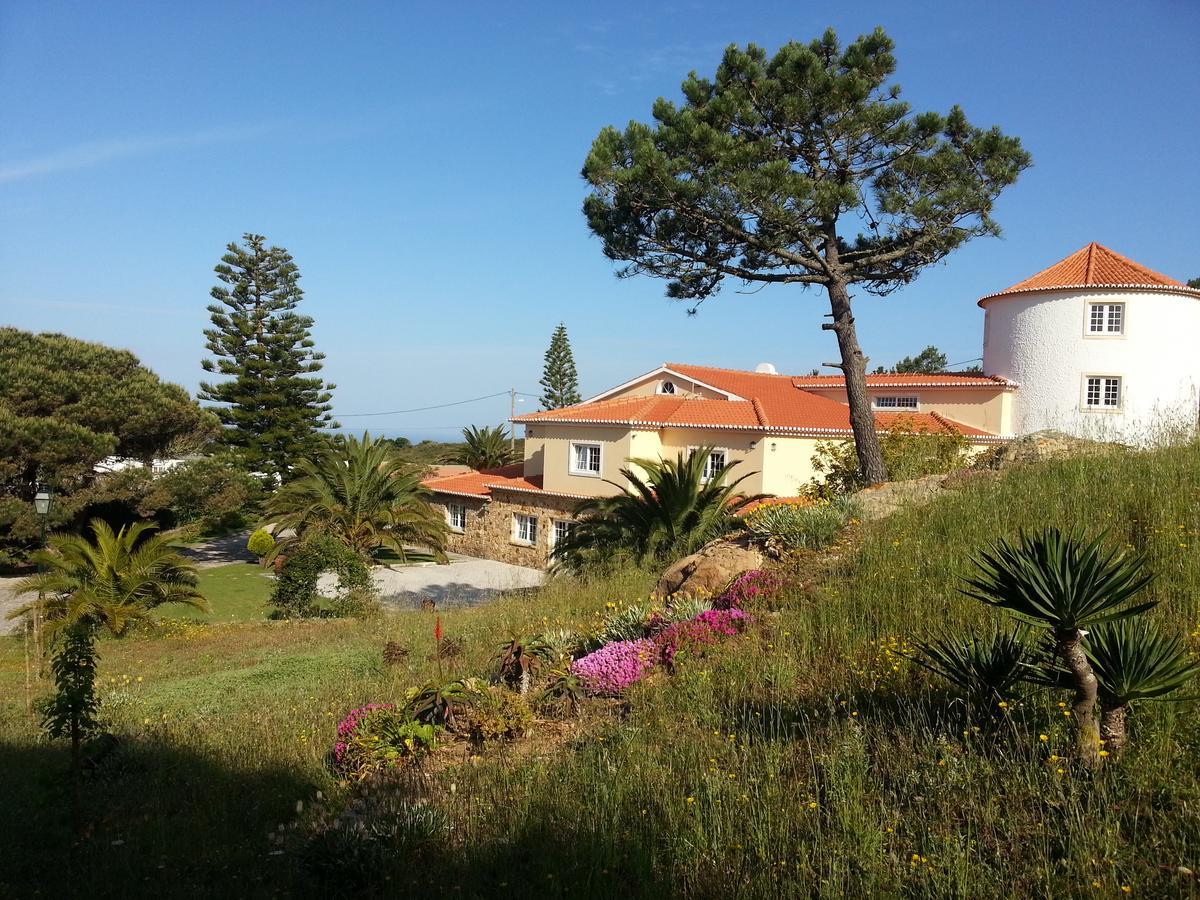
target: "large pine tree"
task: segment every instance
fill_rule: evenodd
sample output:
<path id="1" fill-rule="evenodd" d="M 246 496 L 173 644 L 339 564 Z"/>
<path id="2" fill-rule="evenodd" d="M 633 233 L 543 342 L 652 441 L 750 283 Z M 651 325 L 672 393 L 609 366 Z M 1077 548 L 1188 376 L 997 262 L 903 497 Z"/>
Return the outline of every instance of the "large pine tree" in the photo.
<path id="1" fill-rule="evenodd" d="M 288 251 L 267 244 L 263 235 L 243 234 L 244 245 L 230 243 L 215 272 L 222 283 L 210 291 L 215 302 L 208 307 L 213 327 L 205 331 L 206 347 L 216 358 L 203 360 L 203 369 L 227 377 L 219 383 L 201 383 L 200 399 L 220 404 L 215 410 L 226 428 L 226 440 L 239 451 L 247 465 L 257 472 L 284 477 L 293 461 L 313 447 L 321 428 L 337 427 L 330 415 L 331 388 L 318 375 L 325 355 L 316 351 L 310 335 L 313 318 L 295 312 L 304 294 L 298 283 L 301 274 Z"/>
<path id="2" fill-rule="evenodd" d="M 544 390 L 541 400 L 544 409 L 557 409 L 582 402 L 579 392 L 577 372 L 565 324 L 560 322 L 553 333 L 549 347 L 544 355 L 544 373 L 540 383 Z"/>

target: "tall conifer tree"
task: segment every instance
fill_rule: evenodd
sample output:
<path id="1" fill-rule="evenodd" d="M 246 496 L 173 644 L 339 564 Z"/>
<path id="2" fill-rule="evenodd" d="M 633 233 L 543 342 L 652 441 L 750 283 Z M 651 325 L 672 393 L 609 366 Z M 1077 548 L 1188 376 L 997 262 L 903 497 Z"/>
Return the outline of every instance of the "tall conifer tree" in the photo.
<path id="1" fill-rule="evenodd" d="M 578 381 L 577 372 L 565 324 L 560 322 L 553 333 L 549 347 L 544 355 L 544 373 L 540 383 L 544 390 L 541 401 L 544 409 L 556 409 L 579 403 L 582 399 L 578 391 Z"/>
<path id="2" fill-rule="evenodd" d="M 213 327 L 205 331 L 206 347 L 216 358 L 202 360 L 203 370 L 227 377 L 225 381 L 200 385 L 200 399 L 222 404 L 214 409 L 226 428 L 226 440 L 240 452 L 246 464 L 256 471 L 284 477 L 295 458 L 312 449 L 322 427 L 337 427 L 330 415 L 331 388 L 318 375 L 325 355 L 316 351 L 310 335 L 313 318 L 295 312 L 304 294 L 298 283 L 300 274 L 290 254 L 282 248 L 267 245 L 263 235 L 243 234 L 244 245 L 230 243 L 215 272 L 222 283 L 210 291 L 215 302 L 208 307 Z"/>

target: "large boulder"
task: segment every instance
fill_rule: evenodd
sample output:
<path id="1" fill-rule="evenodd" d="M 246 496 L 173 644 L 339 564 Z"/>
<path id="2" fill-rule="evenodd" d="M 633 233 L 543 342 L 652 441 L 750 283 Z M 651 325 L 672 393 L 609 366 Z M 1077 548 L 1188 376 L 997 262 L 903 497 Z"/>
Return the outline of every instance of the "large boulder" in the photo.
<path id="1" fill-rule="evenodd" d="M 885 517 L 906 506 L 923 504 L 931 500 L 944 489 L 946 482 L 950 476 L 946 474 L 936 474 L 910 480 L 877 484 L 856 493 L 853 498 L 857 505 L 859 519 L 869 521 Z"/>
<path id="2" fill-rule="evenodd" d="M 1044 430 L 1019 437 L 981 454 L 974 460 L 972 468 L 979 470 L 1003 470 L 1015 465 L 1038 462 L 1099 452 L 1110 445 L 1077 437 L 1055 430 Z"/>
<path id="3" fill-rule="evenodd" d="M 679 560 L 662 575 L 654 592 L 656 597 L 714 595 L 721 591 L 734 579 L 745 572 L 761 568 L 765 561 L 761 551 L 746 541 L 721 540 L 709 544 L 696 553 Z"/>

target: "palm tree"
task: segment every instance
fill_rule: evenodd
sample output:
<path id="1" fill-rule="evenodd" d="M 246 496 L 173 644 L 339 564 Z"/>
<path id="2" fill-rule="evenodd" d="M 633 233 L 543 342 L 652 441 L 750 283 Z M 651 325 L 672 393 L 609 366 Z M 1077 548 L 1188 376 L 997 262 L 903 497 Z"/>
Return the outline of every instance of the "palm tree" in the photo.
<path id="1" fill-rule="evenodd" d="M 1126 716 L 1133 700 L 1157 699 L 1182 687 L 1200 671 L 1200 663 L 1190 658 L 1184 643 L 1179 637 L 1162 633 L 1153 621 L 1122 620 L 1096 626 L 1089 634 L 1083 647 L 1098 679 L 1098 695 L 1102 710 L 1100 729 L 1107 750 L 1115 756 L 1123 750 L 1127 740 Z"/>
<path id="2" fill-rule="evenodd" d="M 462 434 L 466 445 L 450 458 L 452 462 L 469 466 L 477 470 L 497 468 L 507 465 L 515 461 L 515 455 L 509 434 L 503 426 L 486 426 L 482 428 L 473 425 L 463 429 Z"/>
<path id="3" fill-rule="evenodd" d="M 615 496 L 587 499 L 575 508 L 577 519 L 566 536 L 558 541 L 552 553 L 556 566 L 579 572 L 593 565 L 606 565 L 624 556 L 639 564 L 686 556 L 711 541 L 743 527 L 739 515 L 742 508 L 762 496 L 748 497 L 736 492 L 739 484 L 753 473 L 747 473 L 732 481 L 726 481 L 736 461 L 705 475 L 712 448 L 703 447 L 671 460 L 630 459 L 627 467 L 619 470 L 629 485 L 608 481 L 621 491 Z"/>
<path id="4" fill-rule="evenodd" d="M 149 533 L 156 527 L 149 523 L 137 523 L 114 532 L 106 522 L 97 518 L 90 523 L 91 537 L 62 534 L 50 536 L 48 549 L 33 555 L 42 572 L 17 583 L 18 594 L 38 593 L 38 598 L 9 614 L 10 619 L 36 611 L 46 619 L 46 632 L 55 648 L 53 666 L 58 694 L 46 713 L 45 725 L 52 737 L 71 737 L 73 769 L 78 770 L 81 738 L 95 725 L 94 713 L 95 635 L 101 627 L 118 636 L 161 604 L 182 603 L 203 608 L 205 600 L 197 590 L 196 571 L 165 537 Z"/>
<path id="5" fill-rule="evenodd" d="M 1073 533 L 1051 527 L 1032 534 L 1022 533 L 1016 545 L 1004 539 L 974 561 L 979 572 L 967 580 L 963 593 L 1008 612 L 1021 621 L 1052 631 L 1055 655 L 1069 672 L 1075 694 L 1072 709 L 1076 732 L 1078 756 L 1091 766 L 1099 762 L 1101 735 L 1093 714 L 1098 694 L 1097 677 L 1081 644 L 1085 628 L 1139 614 L 1156 605 L 1156 601 L 1127 605 L 1151 580 L 1141 556 L 1128 557 L 1118 551 L 1104 551 L 1102 535 L 1088 542 Z"/>
<path id="6" fill-rule="evenodd" d="M 301 459 L 293 469 L 293 478 L 266 503 L 266 516 L 277 524 L 276 534 L 291 529 L 296 535 L 276 543 L 275 552 L 286 552 L 287 548 L 311 533 L 324 533 L 333 537 L 367 560 L 380 548 L 388 548 L 406 562 L 408 545 L 416 544 L 428 547 L 443 560 L 447 524 L 426 500 L 427 493 L 421 485 L 419 471 L 402 460 L 390 442 L 363 434 L 361 439 L 352 436 L 327 445 L 311 458 Z"/>

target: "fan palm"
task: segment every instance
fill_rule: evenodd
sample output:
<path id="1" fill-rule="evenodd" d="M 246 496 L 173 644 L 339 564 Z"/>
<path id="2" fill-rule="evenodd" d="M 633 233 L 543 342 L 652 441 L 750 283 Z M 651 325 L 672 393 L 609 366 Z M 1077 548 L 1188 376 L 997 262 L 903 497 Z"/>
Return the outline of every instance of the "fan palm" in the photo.
<path id="1" fill-rule="evenodd" d="M 1153 607 L 1156 601 L 1130 605 L 1130 601 L 1152 581 L 1142 558 L 1105 549 L 1103 535 L 1089 541 L 1075 534 L 1050 527 L 1035 533 L 1022 533 L 1016 544 L 1003 539 L 976 559 L 977 574 L 966 579 L 963 593 L 1003 610 L 1034 626 L 1051 629 L 1055 644 L 1055 653 L 1070 674 L 1075 692 L 1072 708 L 1080 758 L 1091 764 L 1098 762 L 1101 736 L 1093 715 L 1098 689 L 1096 676 L 1081 643 L 1085 628 L 1133 616 Z"/>
<path id="2" fill-rule="evenodd" d="M 383 547 L 407 561 L 407 547 L 415 544 L 427 547 L 442 559 L 447 529 L 443 517 L 426 501 L 427 493 L 421 485 L 419 471 L 402 460 L 390 442 L 364 434 L 360 440 L 352 436 L 328 445 L 311 458 L 300 459 L 293 470 L 293 479 L 276 492 L 266 505 L 266 515 L 277 524 L 277 533 L 291 529 L 296 535 L 276 543 L 275 553 L 285 552 L 292 544 L 315 532 L 332 536 L 365 559 Z"/>
<path id="3" fill-rule="evenodd" d="M 496 468 L 515 462 L 515 458 L 510 435 L 503 426 L 487 426 L 480 428 L 472 425 L 462 431 L 463 437 L 466 445 L 453 455 L 451 462 L 465 465 L 477 470 Z"/>
<path id="4" fill-rule="evenodd" d="M 1126 716 L 1132 701 L 1160 698 L 1181 688 L 1200 671 L 1200 663 L 1190 657 L 1184 643 L 1178 636 L 1164 634 L 1152 620 L 1121 620 L 1100 625 L 1090 632 L 1084 644 L 1084 650 L 1098 678 L 1098 695 L 1102 710 L 1101 733 L 1108 751 L 1119 754 L 1126 744 Z"/>
<path id="5" fill-rule="evenodd" d="M 628 466 L 620 470 L 628 485 L 608 481 L 621 491 L 615 496 L 586 499 L 574 509 L 577 519 L 565 536 L 556 543 L 553 553 L 554 565 L 575 571 L 609 563 L 624 556 L 639 564 L 686 556 L 712 540 L 744 527 L 738 514 L 748 504 L 761 498 L 761 494 L 748 497 L 737 492 L 738 485 L 753 473 L 747 473 L 731 481 L 728 477 L 736 462 L 726 464 L 706 477 L 706 465 L 712 451 L 706 446 L 671 460 L 630 459 Z"/>
<path id="6" fill-rule="evenodd" d="M 46 632 L 55 647 L 53 663 L 57 692 L 46 712 L 45 724 L 52 737 L 71 737 L 73 769 L 78 771 L 81 739 L 96 722 L 94 716 L 95 634 L 101 627 L 118 636 L 161 604 L 181 603 L 203 608 L 205 599 L 198 593 L 196 571 L 165 538 L 152 532 L 154 525 L 140 522 L 114 532 L 105 521 L 97 519 L 90 523 L 91 537 L 62 534 L 50 536 L 49 547 L 33 556 L 42 571 L 17 583 L 18 594 L 38 593 L 38 598 L 10 613 L 10 619 L 36 611 L 46 620 Z"/>

